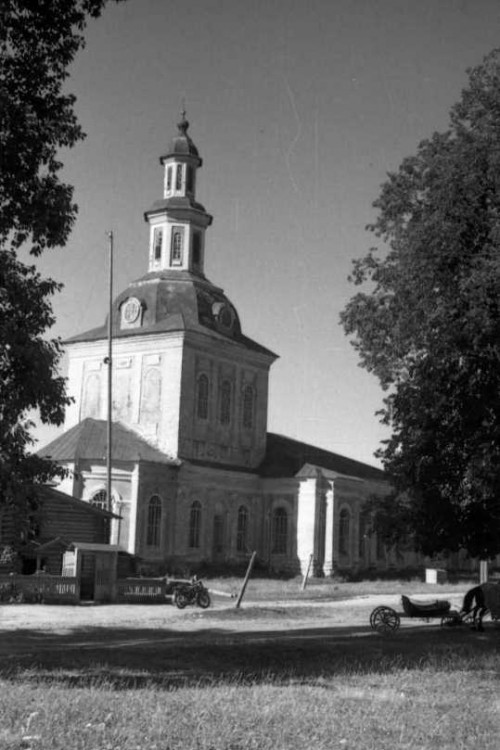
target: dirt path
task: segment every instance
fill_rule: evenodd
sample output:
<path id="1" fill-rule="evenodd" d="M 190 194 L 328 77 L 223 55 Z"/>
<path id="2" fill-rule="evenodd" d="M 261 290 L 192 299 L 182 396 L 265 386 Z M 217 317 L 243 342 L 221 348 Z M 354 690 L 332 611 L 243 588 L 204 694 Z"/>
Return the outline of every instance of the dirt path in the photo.
<path id="1" fill-rule="evenodd" d="M 245 601 L 240 609 L 236 609 L 234 600 L 215 598 L 213 607 L 204 611 L 194 607 L 180 610 L 171 605 L 116 605 L 94 606 L 0 605 L 0 675 L 8 677 L 13 673 L 34 674 L 53 683 L 84 686 L 103 679 L 120 687 L 139 687 L 150 683 L 180 686 L 205 680 L 266 679 L 266 675 L 315 680 L 318 675 L 350 674 L 353 668 L 389 669 L 394 662 L 417 668 L 437 654 L 447 655 L 456 649 L 481 656 L 498 647 L 498 627 L 490 622 L 483 633 L 477 634 L 464 627 L 442 629 L 438 620 L 427 623 L 403 618 L 399 632 L 383 637 L 369 628 L 370 611 L 382 604 L 401 611 L 400 596 L 376 595 L 333 601 Z M 440 592 L 440 598 L 447 598 L 457 610 L 462 603 L 462 594 Z M 430 597 L 414 596 L 422 600 Z"/>
<path id="2" fill-rule="evenodd" d="M 289 632 L 306 629 L 357 628 L 369 626 L 369 616 L 374 607 L 384 604 L 400 611 L 400 596 L 374 595 L 335 601 L 278 601 L 266 602 L 246 601 L 236 610 L 234 600 L 214 597 L 213 607 L 205 611 L 192 607 L 180 611 L 173 605 L 92 605 L 72 606 L 64 605 L 0 605 L 0 654 L 13 653 L 29 633 L 33 639 L 36 635 L 57 636 L 99 632 L 101 639 L 109 645 L 127 633 L 130 639 L 134 639 L 134 632 L 143 630 L 174 633 L 178 636 L 217 630 L 219 637 L 261 631 L 264 627 L 266 632 Z M 441 598 L 447 598 L 454 608 L 461 608 L 462 594 L 443 594 Z M 405 628 L 420 622 L 405 620 Z M 423 595 L 414 599 L 426 599 Z"/>

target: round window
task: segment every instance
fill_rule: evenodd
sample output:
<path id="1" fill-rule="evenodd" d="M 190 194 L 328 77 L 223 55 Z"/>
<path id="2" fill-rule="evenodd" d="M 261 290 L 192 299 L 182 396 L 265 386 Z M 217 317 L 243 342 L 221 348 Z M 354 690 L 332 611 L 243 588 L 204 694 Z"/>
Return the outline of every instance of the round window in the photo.
<path id="1" fill-rule="evenodd" d="M 139 300 L 132 297 L 127 300 L 124 307 L 123 312 L 123 318 L 126 323 L 130 324 L 135 322 L 138 318 L 140 314 L 141 308 L 141 304 Z"/>

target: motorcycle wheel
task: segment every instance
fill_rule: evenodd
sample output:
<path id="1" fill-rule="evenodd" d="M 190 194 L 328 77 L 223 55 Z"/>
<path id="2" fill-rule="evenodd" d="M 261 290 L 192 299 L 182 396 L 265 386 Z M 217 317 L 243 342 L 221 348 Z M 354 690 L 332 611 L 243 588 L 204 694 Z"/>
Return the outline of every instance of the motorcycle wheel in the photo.
<path id="1" fill-rule="evenodd" d="M 182 609 L 186 607 L 188 603 L 188 598 L 184 592 L 180 591 L 176 592 L 176 593 L 174 598 L 176 606 L 180 609 Z"/>
<path id="2" fill-rule="evenodd" d="M 211 603 L 210 597 L 208 591 L 204 590 L 203 590 L 198 593 L 197 598 L 197 605 L 204 609 L 209 607 Z"/>

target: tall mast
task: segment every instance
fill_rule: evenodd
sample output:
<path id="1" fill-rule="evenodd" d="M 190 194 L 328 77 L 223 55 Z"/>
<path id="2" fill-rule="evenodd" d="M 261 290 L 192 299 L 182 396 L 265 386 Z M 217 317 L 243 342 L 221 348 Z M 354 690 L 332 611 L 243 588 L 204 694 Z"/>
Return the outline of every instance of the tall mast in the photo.
<path id="1" fill-rule="evenodd" d="M 107 499 L 107 511 L 112 512 L 112 325 L 113 303 L 113 231 L 108 232 L 109 244 L 109 300 L 108 323 L 108 354 L 107 358 L 108 370 L 108 378 L 107 389 L 108 393 L 107 402 Z"/>

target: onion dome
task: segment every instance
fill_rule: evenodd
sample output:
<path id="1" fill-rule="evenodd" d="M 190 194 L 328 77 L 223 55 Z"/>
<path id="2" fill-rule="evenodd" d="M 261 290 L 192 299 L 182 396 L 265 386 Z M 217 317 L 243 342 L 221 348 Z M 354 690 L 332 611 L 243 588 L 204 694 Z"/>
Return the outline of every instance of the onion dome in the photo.
<path id="1" fill-rule="evenodd" d="M 181 114 L 181 119 L 177 126 L 178 130 L 177 134 L 172 137 L 167 147 L 166 153 L 159 158 L 162 165 L 168 158 L 183 157 L 194 157 L 198 162 L 198 166 L 201 166 L 202 161 L 199 155 L 198 150 L 188 133 L 189 123 L 186 118 L 186 114 L 184 110 Z"/>

